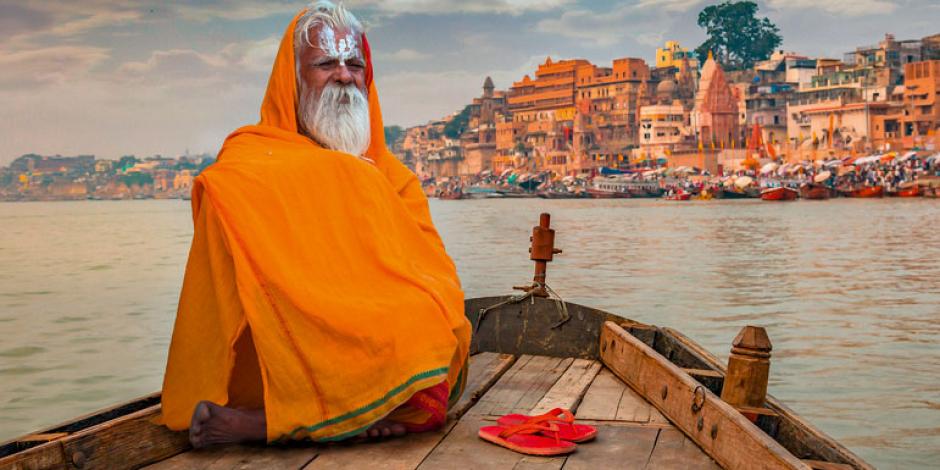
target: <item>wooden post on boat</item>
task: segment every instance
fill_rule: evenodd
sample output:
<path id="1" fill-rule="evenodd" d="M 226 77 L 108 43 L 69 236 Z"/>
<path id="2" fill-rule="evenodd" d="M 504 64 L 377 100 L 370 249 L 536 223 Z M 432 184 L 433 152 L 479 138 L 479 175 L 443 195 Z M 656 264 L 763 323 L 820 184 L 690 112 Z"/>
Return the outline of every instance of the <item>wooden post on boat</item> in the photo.
<path id="1" fill-rule="evenodd" d="M 744 326 L 733 342 L 721 395 L 722 400 L 738 409 L 753 421 L 757 419 L 758 413 L 748 412 L 748 409 L 756 409 L 763 408 L 766 398 L 772 345 L 764 328 L 753 326 Z"/>
<path id="2" fill-rule="evenodd" d="M 547 272 L 547 263 L 553 261 L 553 255 L 562 253 L 561 249 L 554 248 L 554 239 L 555 231 L 550 228 L 550 213 L 541 213 L 540 218 L 539 225 L 533 227 L 532 235 L 530 238 L 531 245 L 529 249 L 530 255 L 530 259 L 535 262 L 535 271 L 532 286 L 517 286 L 513 289 L 522 290 L 528 292 L 535 296 L 542 297 L 547 297 L 550 295 L 545 287 Z"/>

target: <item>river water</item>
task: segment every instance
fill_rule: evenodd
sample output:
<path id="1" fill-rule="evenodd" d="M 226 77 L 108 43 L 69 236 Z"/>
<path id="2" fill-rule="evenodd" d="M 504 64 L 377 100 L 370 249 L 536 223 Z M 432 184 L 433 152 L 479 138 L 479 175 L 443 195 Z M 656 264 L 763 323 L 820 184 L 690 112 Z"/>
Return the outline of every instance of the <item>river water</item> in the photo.
<path id="1" fill-rule="evenodd" d="M 549 283 L 562 297 L 644 322 L 677 328 L 725 359 L 736 332 L 745 324 L 765 325 L 774 345 L 769 392 L 879 468 L 936 468 L 940 459 L 940 203 L 927 199 L 840 200 L 784 203 L 747 201 L 670 202 L 647 200 L 522 200 L 430 201 L 434 219 L 457 266 L 468 297 L 502 294 L 532 278 L 532 266 L 527 254 L 528 236 L 541 211 L 552 212 L 557 245 L 565 250 L 549 267 Z M 159 389 L 192 229 L 188 203 L 181 201 L 0 203 L 0 441 L 121 401 Z"/>

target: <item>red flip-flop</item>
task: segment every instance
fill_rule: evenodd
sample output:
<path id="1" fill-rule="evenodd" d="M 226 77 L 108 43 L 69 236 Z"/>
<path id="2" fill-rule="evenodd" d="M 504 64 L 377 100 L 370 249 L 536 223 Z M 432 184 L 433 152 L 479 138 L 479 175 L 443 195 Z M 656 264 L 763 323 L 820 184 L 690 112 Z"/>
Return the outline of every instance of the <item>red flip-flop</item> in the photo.
<path id="1" fill-rule="evenodd" d="M 574 423 L 575 419 L 572 413 L 568 410 L 556 408 L 544 414 L 535 416 L 530 416 L 519 414 L 511 414 L 500 417 L 497 421 L 499 425 L 507 427 L 529 423 L 533 424 L 548 423 L 555 425 L 558 429 L 558 437 L 563 440 L 575 443 L 581 443 L 589 441 L 595 438 L 597 434 L 597 429 L 593 426 Z"/>
<path id="2" fill-rule="evenodd" d="M 485 426 L 480 428 L 478 435 L 481 439 L 523 454 L 542 456 L 556 456 L 570 453 L 576 450 L 577 445 L 571 442 L 562 440 L 557 437 L 558 427 L 550 423 L 525 423 L 515 426 Z M 555 438 L 545 437 L 536 433 L 555 433 Z"/>

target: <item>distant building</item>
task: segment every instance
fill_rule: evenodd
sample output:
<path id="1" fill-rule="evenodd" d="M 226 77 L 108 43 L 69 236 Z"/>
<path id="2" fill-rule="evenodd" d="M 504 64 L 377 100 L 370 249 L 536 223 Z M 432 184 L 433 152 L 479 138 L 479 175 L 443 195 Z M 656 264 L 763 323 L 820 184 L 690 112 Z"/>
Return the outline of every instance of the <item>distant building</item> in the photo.
<path id="1" fill-rule="evenodd" d="M 656 69 L 662 69 L 673 68 L 676 70 L 674 78 L 678 78 L 678 73 L 690 70 L 695 71 L 699 68 L 699 61 L 694 51 L 690 51 L 681 47 L 677 41 L 666 41 L 664 47 L 656 49 Z"/>
<path id="2" fill-rule="evenodd" d="M 497 117 L 507 114 L 506 104 L 506 97 L 504 92 L 495 90 L 493 80 L 487 76 L 483 85 L 483 93 L 479 98 L 475 98 L 471 104 L 468 128 L 461 137 L 461 150 L 463 157 L 459 172 L 462 175 L 474 175 L 486 170 L 492 169 L 492 163 L 497 151 L 496 137 L 497 133 Z"/>
<path id="3" fill-rule="evenodd" d="M 691 124 L 698 140 L 709 146 L 724 148 L 727 144 L 730 148 L 732 141 L 740 138 L 739 109 L 740 96 L 735 92 L 725 78 L 724 72 L 710 54 L 702 68 L 698 91 L 696 95 L 694 108 L 691 114 Z"/>

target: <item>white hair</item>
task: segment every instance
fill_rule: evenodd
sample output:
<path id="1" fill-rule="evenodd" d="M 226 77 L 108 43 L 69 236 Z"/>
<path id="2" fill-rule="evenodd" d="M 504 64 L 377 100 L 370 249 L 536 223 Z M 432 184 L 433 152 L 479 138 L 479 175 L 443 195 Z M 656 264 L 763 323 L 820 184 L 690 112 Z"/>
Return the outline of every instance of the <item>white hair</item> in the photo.
<path id="1" fill-rule="evenodd" d="M 342 3 L 336 4 L 328 0 L 317 0 L 309 4 L 306 10 L 296 23 L 294 34 L 295 54 L 298 54 L 302 46 L 312 46 L 309 36 L 309 30 L 318 25 L 326 25 L 335 30 L 348 30 L 360 33 L 364 32 L 362 25 L 355 15 L 345 8 Z"/>
<path id="2" fill-rule="evenodd" d="M 341 4 L 335 4 L 327 0 L 319 0 L 311 3 L 296 23 L 294 34 L 296 73 L 299 94 L 297 114 L 302 130 L 324 147 L 361 157 L 369 147 L 371 133 L 368 96 L 354 85 L 341 85 L 330 82 L 316 97 L 316 90 L 308 89 L 300 78 L 301 69 L 300 56 L 304 47 L 314 47 L 309 36 L 309 30 L 317 26 L 329 27 L 333 30 L 347 30 L 357 35 L 363 32 L 363 28 L 358 19 Z"/>
<path id="3" fill-rule="evenodd" d="M 314 90 L 305 90 L 300 98 L 301 108 L 298 113 L 303 129 L 318 143 L 329 149 L 344 152 L 356 156 L 362 156 L 368 149 L 371 138 L 370 116 L 368 98 L 359 88 L 352 84 L 344 85 L 329 83 L 324 88 L 318 98 L 314 96 Z"/>

